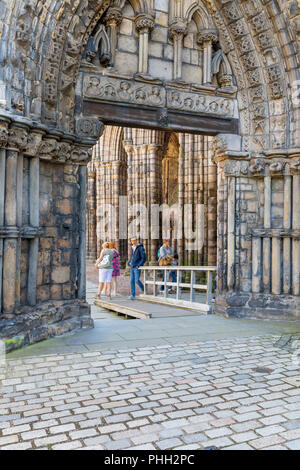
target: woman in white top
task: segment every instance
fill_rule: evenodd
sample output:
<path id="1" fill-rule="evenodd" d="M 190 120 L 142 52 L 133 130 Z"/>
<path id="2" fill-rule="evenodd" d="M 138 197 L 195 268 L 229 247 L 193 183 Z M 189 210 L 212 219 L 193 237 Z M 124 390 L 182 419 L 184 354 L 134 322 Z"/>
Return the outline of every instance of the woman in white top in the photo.
<path id="1" fill-rule="evenodd" d="M 98 292 L 95 298 L 100 299 L 102 290 L 106 283 L 108 294 L 107 292 L 107 296 L 111 299 L 111 284 L 112 280 L 113 266 L 112 262 L 114 255 L 114 251 L 109 248 L 109 242 L 105 242 L 102 246 L 102 250 L 99 257 L 94 265 L 99 269 L 99 283 Z M 103 259 L 108 254 L 108 263 L 104 268 L 99 268 L 99 264 Z"/>

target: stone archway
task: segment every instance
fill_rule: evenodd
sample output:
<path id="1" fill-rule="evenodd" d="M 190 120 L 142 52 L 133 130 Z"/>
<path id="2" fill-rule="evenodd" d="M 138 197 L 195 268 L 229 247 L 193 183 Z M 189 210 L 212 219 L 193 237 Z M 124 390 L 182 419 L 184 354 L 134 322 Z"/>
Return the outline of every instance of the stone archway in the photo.
<path id="1" fill-rule="evenodd" d="M 121 17 L 125 2 L 121 0 L 100 2 L 95 0 L 46 2 L 38 0 L 9 2 L 1 1 L 1 27 L 2 67 L 0 73 L 1 139 L 0 168 L 0 335 L 6 338 L 19 337 L 19 344 L 25 344 L 76 327 L 91 325 L 85 299 L 85 211 L 86 165 L 91 155 L 91 148 L 100 136 L 103 126 L 98 120 L 84 114 L 85 105 L 75 97 L 81 86 L 83 60 L 95 61 L 95 45 L 100 44 L 101 66 L 111 59 L 107 50 L 109 40 L 113 59 Z M 298 56 L 299 13 L 293 3 L 253 0 L 179 2 L 161 3 L 154 19 L 152 2 L 146 0 L 129 2 L 134 14 L 134 30 L 139 47 L 136 71 L 143 83 L 156 94 L 158 85 L 149 79 L 149 46 L 161 35 L 161 46 L 172 65 L 171 88 L 178 85 L 182 76 L 192 76 L 192 68 L 187 68 L 185 48 L 191 35 L 196 36 L 205 65 L 204 85 L 212 74 L 219 88 L 231 86 L 229 72 L 230 66 L 236 81 L 237 103 L 235 109 L 239 116 L 239 136 L 222 135 L 221 129 L 211 131 L 219 134 L 216 140 L 215 157 L 218 165 L 219 243 L 218 253 L 220 272 L 217 312 L 227 315 L 299 318 L 300 230 L 299 200 L 300 196 L 299 154 L 300 122 L 297 83 L 299 79 Z M 172 113 L 166 104 L 155 117 L 162 129 L 168 127 Z M 109 32 L 100 31 L 91 48 L 89 41 L 102 18 Z M 180 116 L 185 123 L 192 96 L 185 91 L 186 107 Z M 200 83 L 191 93 L 198 96 L 204 93 Z M 133 109 L 141 110 L 141 103 L 133 102 Z M 214 49 L 217 40 L 221 49 Z"/>

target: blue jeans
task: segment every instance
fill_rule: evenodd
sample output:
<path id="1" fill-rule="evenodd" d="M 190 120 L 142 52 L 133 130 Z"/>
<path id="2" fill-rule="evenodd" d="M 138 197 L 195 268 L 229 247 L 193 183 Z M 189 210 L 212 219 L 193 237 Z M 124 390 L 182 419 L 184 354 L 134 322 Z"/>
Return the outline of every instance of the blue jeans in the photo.
<path id="1" fill-rule="evenodd" d="M 141 271 L 137 268 L 132 268 L 131 266 L 130 271 L 130 282 L 131 292 L 131 296 L 135 297 L 135 284 L 139 284 L 138 285 L 144 293 L 144 286 L 142 282 L 140 281 L 140 277 Z"/>
<path id="2" fill-rule="evenodd" d="M 172 282 L 176 282 L 177 280 L 177 274 L 175 270 L 170 270 L 172 271 L 167 271 L 167 283 L 168 281 Z M 164 276 L 165 270 L 162 270 L 162 281 L 164 281 Z M 164 290 L 164 286 L 160 286 L 160 290 L 162 291 Z M 170 290 L 173 288 L 170 286 L 168 286 L 168 290 Z"/>

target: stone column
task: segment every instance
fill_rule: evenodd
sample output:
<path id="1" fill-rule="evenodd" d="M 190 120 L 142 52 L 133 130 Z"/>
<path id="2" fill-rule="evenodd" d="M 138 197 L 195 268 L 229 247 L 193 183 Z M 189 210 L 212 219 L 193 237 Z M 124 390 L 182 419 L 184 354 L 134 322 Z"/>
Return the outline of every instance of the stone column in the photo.
<path id="1" fill-rule="evenodd" d="M 291 241 L 290 237 L 284 237 L 283 242 L 283 292 L 288 295 L 291 291 Z M 291 229 L 291 225 L 292 219 L 291 220 L 292 212 L 292 175 L 284 175 L 284 202 L 283 225 L 284 229 L 289 230 Z"/>
<path id="2" fill-rule="evenodd" d="M 106 13 L 104 21 L 106 25 L 109 29 L 110 47 L 112 59 L 112 66 L 116 65 L 115 64 L 115 54 L 117 46 L 117 36 L 118 28 L 122 21 L 123 16 L 122 15 L 121 9 L 116 7 L 110 7 Z"/>
<path id="3" fill-rule="evenodd" d="M 155 205 L 161 205 L 162 193 L 162 184 L 161 186 L 162 178 L 162 146 L 153 144 L 148 146 L 149 172 L 149 209 L 150 217 L 151 215 L 151 208 Z M 152 227 L 150 222 L 149 227 L 149 231 L 150 263 L 156 264 L 157 260 L 157 254 L 159 246 L 159 240 L 155 239 L 152 239 L 151 235 Z"/>
<path id="4" fill-rule="evenodd" d="M 265 292 L 269 292 L 270 290 L 271 261 L 271 241 L 269 237 L 265 237 L 263 240 L 263 288 Z M 268 175 L 264 177 L 264 229 L 271 229 L 271 177 L 272 176 Z"/>
<path id="5" fill-rule="evenodd" d="M 3 254 L 4 242 L 3 237 L 5 236 L 4 229 L 4 224 L 5 220 L 4 216 L 5 206 L 5 187 L 6 165 L 6 147 L 8 136 L 8 121 L 4 120 L 1 120 L 0 127 L 0 312 L 2 312 L 2 291 L 3 269 Z"/>
<path id="6" fill-rule="evenodd" d="M 80 196 L 80 203 L 79 226 L 80 233 L 79 248 L 79 263 L 78 286 L 78 299 L 86 299 L 86 208 L 87 186 L 87 166 L 79 166 L 79 174 Z"/>
<path id="7" fill-rule="evenodd" d="M 203 49 L 203 84 L 211 84 L 212 80 L 212 71 L 211 67 L 212 61 L 212 48 L 213 44 L 217 42 L 218 38 L 218 33 L 216 30 L 208 29 L 204 29 L 198 33 L 197 42 Z"/>
<path id="8" fill-rule="evenodd" d="M 248 156 L 248 154 L 240 151 L 241 143 L 241 139 L 239 135 L 223 134 L 217 136 L 215 140 L 215 161 L 218 167 L 218 227 L 218 267 L 219 271 L 218 276 L 218 289 L 220 294 L 221 289 L 229 291 L 233 291 L 237 289 L 237 272 L 236 245 L 237 225 L 239 206 L 237 199 L 237 180 L 241 175 L 243 171 L 243 162 Z"/>
<path id="9" fill-rule="evenodd" d="M 293 253 L 292 274 L 293 294 L 299 296 L 300 294 L 300 235 L 300 198 L 300 160 L 292 166 L 293 176 L 293 190 L 292 213 L 292 227 L 294 235 L 292 246 Z"/>
<path id="10" fill-rule="evenodd" d="M 142 74 L 148 74 L 148 53 L 149 33 L 153 30 L 154 26 L 154 19 L 152 16 L 144 14 L 140 14 L 135 17 L 135 23 L 136 29 L 139 34 L 139 57 L 138 72 Z"/>
<path id="11" fill-rule="evenodd" d="M 6 230 L 7 234 L 4 243 L 3 270 L 3 309 L 4 313 L 12 313 L 19 307 L 20 297 L 20 249 L 19 245 L 21 217 L 20 213 L 21 195 L 22 181 L 19 179 L 24 176 L 20 169 L 20 163 L 17 161 L 20 155 L 27 143 L 27 129 L 22 123 L 18 124 L 14 123 L 9 130 L 9 136 L 6 160 L 5 197 L 4 213 Z"/>
<path id="12" fill-rule="evenodd" d="M 97 247 L 96 224 L 96 172 L 92 161 L 88 166 L 88 172 L 87 195 L 87 258 L 91 261 L 95 261 L 97 258 Z"/>
<path id="13" fill-rule="evenodd" d="M 180 79 L 182 76 L 182 59 L 183 39 L 187 32 L 187 26 L 185 20 L 178 18 L 170 25 L 169 30 L 170 37 L 173 41 L 174 54 L 173 65 L 173 79 Z"/>

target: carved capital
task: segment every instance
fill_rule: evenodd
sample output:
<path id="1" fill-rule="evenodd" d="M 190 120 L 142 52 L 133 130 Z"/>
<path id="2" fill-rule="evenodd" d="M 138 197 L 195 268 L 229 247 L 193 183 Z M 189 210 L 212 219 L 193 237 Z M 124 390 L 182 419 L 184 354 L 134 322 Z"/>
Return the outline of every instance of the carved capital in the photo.
<path id="1" fill-rule="evenodd" d="M 44 132 L 36 130 L 31 130 L 28 135 L 27 145 L 24 149 L 24 153 L 29 156 L 34 157 L 39 156 L 40 146 L 41 148 L 42 139 Z"/>
<path id="2" fill-rule="evenodd" d="M 234 134 L 219 134 L 215 137 L 214 144 L 214 149 L 216 161 L 220 161 L 224 159 L 227 159 L 231 157 L 238 158 L 244 158 L 248 157 L 248 154 L 244 152 L 241 152 L 241 136 Z"/>
<path id="3" fill-rule="evenodd" d="M 85 137 L 96 139 L 98 140 L 102 135 L 104 131 L 104 124 L 100 121 L 98 119 L 90 118 L 78 118 L 76 122 L 76 130 L 77 136 L 81 137 Z"/>
<path id="4" fill-rule="evenodd" d="M 58 145 L 57 158 L 58 162 L 67 162 L 71 157 L 72 145 L 68 142 L 66 142 L 62 141 L 64 142 L 59 142 Z"/>
<path id="5" fill-rule="evenodd" d="M 292 161 L 290 165 L 290 170 L 292 174 L 299 174 L 300 172 L 300 159 L 296 159 Z"/>
<path id="6" fill-rule="evenodd" d="M 228 74 L 221 74 L 219 78 L 219 82 L 221 86 L 222 87 L 226 87 L 230 86 L 230 88 L 233 84 L 232 75 Z"/>
<path id="7" fill-rule="evenodd" d="M 117 27 L 121 24 L 123 17 L 121 9 L 120 9 L 116 7 L 110 7 L 108 10 L 104 19 L 104 22 L 107 26 L 112 27 Z"/>
<path id="8" fill-rule="evenodd" d="M 28 130 L 23 127 L 18 126 L 13 124 L 9 130 L 8 146 L 11 149 L 19 151 L 23 151 L 25 148 L 27 144 L 28 140 Z"/>
<path id="9" fill-rule="evenodd" d="M 213 29 L 204 29 L 198 33 L 197 38 L 197 42 L 199 45 L 203 45 L 211 43 L 212 44 L 217 42 L 218 40 L 218 31 Z"/>
<path id="10" fill-rule="evenodd" d="M 41 159 L 46 160 L 56 160 L 58 156 L 59 149 L 59 145 L 56 139 L 52 138 L 45 138 L 42 142 L 39 151 L 39 155 Z"/>
<path id="11" fill-rule="evenodd" d="M 175 21 L 170 24 L 169 28 L 170 38 L 172 39 L 176 39 L 182 37 L 184 37 L 187 33 L 187 25 L 185 20 L 178 18 Z"/>
<path id="12" fill-rule="evenodd" d="M 140 14 L 135 17 L 135 22 L 136 30 L 139 32 L 147 31 L 149 32 L 153 30 L 155 24 L 154 19 L 152 16 L 144 14 Z"/>
<path id="13" fill-rule="evenodd" d="M 254 176 L 263 176 L 265 171 L 265 163 L 263 159 L 260 158 L 256 158 L 252 160 L 251 161 L 249 168 L 250 173 Z"/>
<path id="14" fill-rule="evenodd" d="M 8 124 L 7 122 L 0 121 L 0 148 L 5 148 L 9 137 Z"/>
<path id="15" fill-rule="evenodd" d="M 80 164 L 84 163 L 85 164 L 89 162 L 91 160 L 92 156 L 92 149 L 87 147 L 80 146 L 75 145 L 72 150 L 71 153 L 71 158 L 70 158 L 72 162 Z"/>

